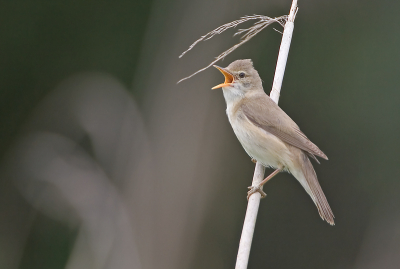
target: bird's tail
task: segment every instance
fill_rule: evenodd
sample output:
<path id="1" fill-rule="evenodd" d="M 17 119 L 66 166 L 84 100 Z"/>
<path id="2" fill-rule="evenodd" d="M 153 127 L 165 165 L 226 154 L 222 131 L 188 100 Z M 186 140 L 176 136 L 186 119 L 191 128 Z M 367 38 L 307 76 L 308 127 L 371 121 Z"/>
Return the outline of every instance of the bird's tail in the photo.
<path id="1" fill-rule="evenodd" d="M 295 175 L 300 182 L 311 197 L 316 205 L 318 209 L 319 214 L 323 220 L 327 221 L 330 225 L 334 225 L 334 216 L 322 189 L 318 181 L 316 173 L 309 159 L 305 153 L 301 150 L 300 159 L 301 159 L 302 175 Z"/>

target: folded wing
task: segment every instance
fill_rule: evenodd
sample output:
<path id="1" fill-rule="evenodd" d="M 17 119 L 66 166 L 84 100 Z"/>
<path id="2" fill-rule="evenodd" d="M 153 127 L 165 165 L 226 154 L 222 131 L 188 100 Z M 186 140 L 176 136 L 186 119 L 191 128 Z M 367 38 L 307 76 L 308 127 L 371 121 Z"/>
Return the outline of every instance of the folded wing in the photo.
<path id="1" fill-rule="evenodd" d="M 310 156 L 316 159 L 314 155 L 318 156 L 327 160 L 327 156 L 313 143 L 300 130 L 296 123 L 267 95 L 263 93 L 251 95 L 251 102 L 242 102 L 241 108 L 243 112 L 249 120 L 251 122 L 255 125 L 274 135 L 287 143 L 303 150 Z"/>

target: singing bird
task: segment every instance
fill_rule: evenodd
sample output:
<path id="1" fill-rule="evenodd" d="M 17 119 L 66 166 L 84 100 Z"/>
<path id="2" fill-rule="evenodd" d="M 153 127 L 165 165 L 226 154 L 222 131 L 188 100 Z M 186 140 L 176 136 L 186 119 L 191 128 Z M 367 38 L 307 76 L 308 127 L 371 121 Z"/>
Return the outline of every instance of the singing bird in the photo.
<path id="1" fill-rule="evenodd" d="M 264 198 L 265 193 L 260 189 L 267 181 L 281 171 L 289 172 L 299 181 L 314 202 L 322 219 L 326 220 L 329 224 L 334 225 L 334 216 L 332 211 L 318 181 L 317 176 L 309 158 L 313 158 L 319 163 L 316 156 L 328 160 L 327 156 L 313 143 L 309 140 L 294 121 L 264 92 L 261 79 L 258 73 L 254 68 L 251 59 L 235 60 L 226 68 L 215 66 L 225 77 L 225 82 L 214 87 L 212 89 L 222 88 L 223 93 L 227 106 L 226 112 L 230 123 L 238 139 L 249 156 L 266 167 L 277 169 L 257 186 L 249 187 L 248 198 L 255 192 L 260 192 Z"/>

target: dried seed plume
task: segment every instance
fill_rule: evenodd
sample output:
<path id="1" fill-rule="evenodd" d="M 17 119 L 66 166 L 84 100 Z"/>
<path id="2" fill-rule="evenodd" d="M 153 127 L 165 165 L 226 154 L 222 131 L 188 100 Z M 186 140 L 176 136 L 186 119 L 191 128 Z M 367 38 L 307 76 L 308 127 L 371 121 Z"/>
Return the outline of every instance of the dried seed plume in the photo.
<path id="1" fill-rule="evenodd" d="M 271 24 L 275 22 L 279 23 L 283 28 L 287 20 L 287 15 L 282 16 L 273 18 L 267 16 L 259 15 L 254 15 L 250 16 L 246 16 L 239 19 L 223 25 L 204 35 L 193 43 L 190 47 L 179 56 L 179 59 L 192 49 L 196 45 L 201 41 L 205 41 L 210 39 L 216 35 L 221 33 L 231 28 L 234 28 L 240 24 L 252 20 L 259 20 L 253 24 L 255 25 L 245 29 L 239 29 L 234 35 L 234 36 L 242 34 L 240 42 L 236 44 L 216 57 L 217 58 L 207 66 L 197 71 L 191 75 L 180 80 L 178 83 L 182 82 L 182 81 L 192 77 L 197 74 L 205 70 L 213 65 L 217 62 L 225 57 L 239 47 L 248 41 L 264 29 Z"/>

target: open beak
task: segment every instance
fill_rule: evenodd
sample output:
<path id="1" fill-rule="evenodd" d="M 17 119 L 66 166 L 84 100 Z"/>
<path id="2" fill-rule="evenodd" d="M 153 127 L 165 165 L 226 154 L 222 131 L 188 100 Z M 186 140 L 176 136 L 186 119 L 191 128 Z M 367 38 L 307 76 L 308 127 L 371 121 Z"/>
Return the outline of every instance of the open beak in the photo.
<path id="1" fill-rule="evenodd" d="M 234 78 L 232 74 L 224 68 L 222 68 L 216 65 L 212 65 L 216 68 L 225 76 L 225 82 L 216 86 L 211 89 L 213 90 L 219 88 L 230 86 L 234 82 Z"/>

